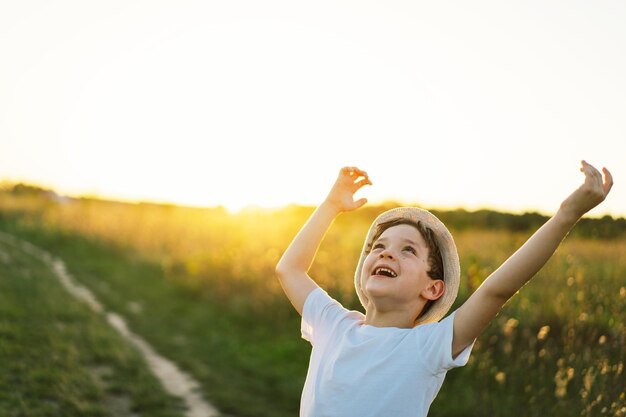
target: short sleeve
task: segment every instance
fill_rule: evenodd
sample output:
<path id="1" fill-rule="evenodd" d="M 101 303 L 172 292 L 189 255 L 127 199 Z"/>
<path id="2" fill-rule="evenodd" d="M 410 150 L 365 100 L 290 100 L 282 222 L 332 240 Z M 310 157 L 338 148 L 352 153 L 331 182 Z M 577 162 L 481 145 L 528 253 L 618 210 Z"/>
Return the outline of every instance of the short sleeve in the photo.
<path id="1" fill-rule="evenodd" d="M 301 327 L 302 338 L 308 341 L 313 345 L 324 336 L 329 334 L 332 330 L 349 312 L 342 305 L 332 298 L 321 288 L 316 288 L 308 295 L 303 307 Z"/>
<path id="2" fill-rule="evenodd" d="M 418 333 L 418 342 L 421 348 L 422 356 L 428 369 L 434 374 L 445 372 L 453 368 L 463 366 L 467 364 L 474 342 L 469 345 L 455 358 L 452 357 L 452 346 L 454 318 L 456 311 L 437 323 L 424 324 Z"/>

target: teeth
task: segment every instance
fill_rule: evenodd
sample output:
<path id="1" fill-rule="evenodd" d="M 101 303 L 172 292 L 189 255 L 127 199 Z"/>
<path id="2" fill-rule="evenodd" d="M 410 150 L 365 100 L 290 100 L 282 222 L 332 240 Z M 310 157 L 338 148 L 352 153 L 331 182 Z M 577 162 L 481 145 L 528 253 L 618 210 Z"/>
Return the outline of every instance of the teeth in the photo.
<path id="1" fill-rule="evenodd" d="M 378 267 L 380 268 L 376 268 L 374 272 L 377 275 L 386 275 L 392 277 L 397 277 L 397 274 L 392 270 L 388 268 L 382 267 Z"/>

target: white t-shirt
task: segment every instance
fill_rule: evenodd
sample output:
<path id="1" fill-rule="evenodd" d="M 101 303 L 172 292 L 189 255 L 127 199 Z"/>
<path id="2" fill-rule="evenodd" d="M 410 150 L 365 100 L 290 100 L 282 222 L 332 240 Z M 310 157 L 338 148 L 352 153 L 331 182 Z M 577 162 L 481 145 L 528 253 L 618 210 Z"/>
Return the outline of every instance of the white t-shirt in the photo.
<path id="1" fill-rule="evenodd" d="M 447 370 L 467 364 L 473 343 L 453 360 L 451 352 L 454 313 L 437 323 L 423 324 L 411 329 L 364 325 L 364 314 L 354 311 L 348 311 L 319 287 L 309 294 L 303 307 L 301 335 L 313 345 L 306 381 L 301 398 L 300 417 L 425 417 L 443 382 Z"/>

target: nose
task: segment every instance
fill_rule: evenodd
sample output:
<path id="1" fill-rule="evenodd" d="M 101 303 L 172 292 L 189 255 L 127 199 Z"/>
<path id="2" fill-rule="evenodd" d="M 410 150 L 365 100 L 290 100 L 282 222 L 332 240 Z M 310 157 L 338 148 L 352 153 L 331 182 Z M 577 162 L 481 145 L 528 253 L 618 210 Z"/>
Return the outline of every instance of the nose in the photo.
<path id="1" fill-rule="evenodd" d="M 393 260 L 394 259 L 394 255 L 393 254 L 388 248 L 385 249 L 379 253 L 379 258 L 382 259 L 388 258 Z"/>

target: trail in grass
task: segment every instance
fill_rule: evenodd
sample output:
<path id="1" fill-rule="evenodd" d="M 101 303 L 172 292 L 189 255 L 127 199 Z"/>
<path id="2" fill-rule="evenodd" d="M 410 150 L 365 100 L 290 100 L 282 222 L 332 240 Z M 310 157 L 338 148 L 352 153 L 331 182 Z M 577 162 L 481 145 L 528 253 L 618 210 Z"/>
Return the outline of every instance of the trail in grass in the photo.
<path id="1" fill-rule="evenodd" d="M 50 267 L 65 289 L 78 300 L 88 305 L 94 312 L 104 315 L 110 325 L 115 329 L 130 343 L 138 349 L 145 359 L 151 370 L 169 393 L 182 399 L 188 407 L 186 414 L 189 417 L 216 417 L 220 415 L 216 408 L 205 400 L 199 393 L 199 384 L 190 376 L 178 368 L 174 363 L 160 355 L 144 340 L 129 329 L 123 317 L 115 313 L 107 312 L 89 289 L 75 282 L 61 259 L 53 257 L 50 253 L 32 244 L 0 231 L 0 240 L 38 259 Z"/>

